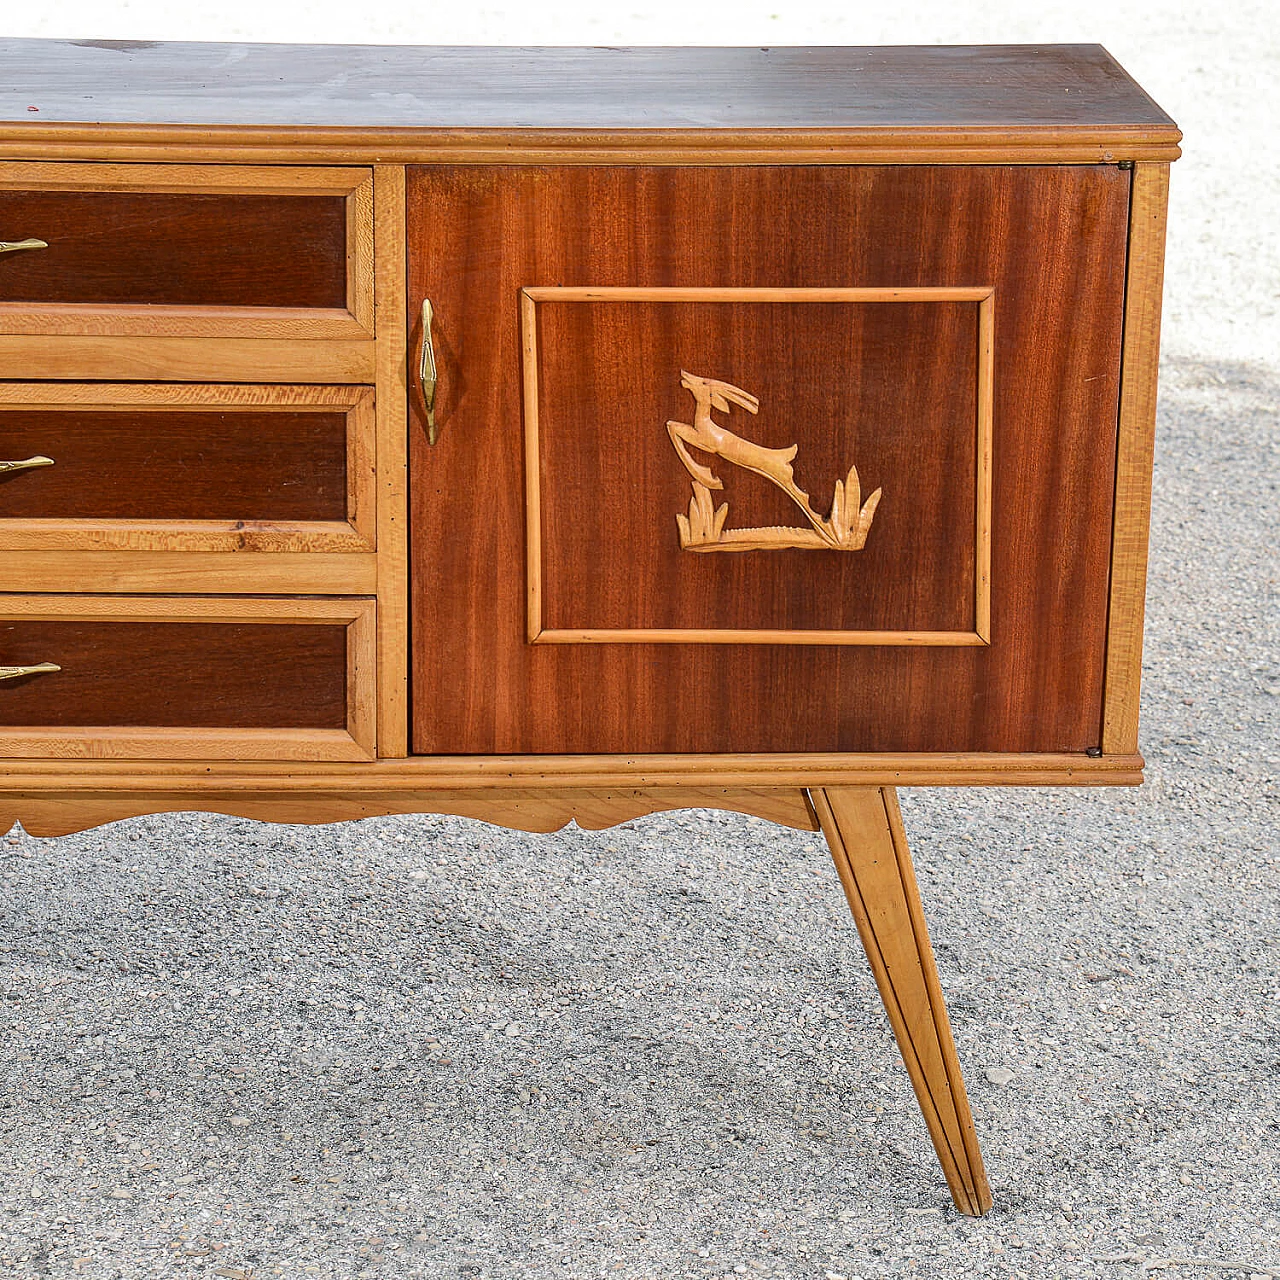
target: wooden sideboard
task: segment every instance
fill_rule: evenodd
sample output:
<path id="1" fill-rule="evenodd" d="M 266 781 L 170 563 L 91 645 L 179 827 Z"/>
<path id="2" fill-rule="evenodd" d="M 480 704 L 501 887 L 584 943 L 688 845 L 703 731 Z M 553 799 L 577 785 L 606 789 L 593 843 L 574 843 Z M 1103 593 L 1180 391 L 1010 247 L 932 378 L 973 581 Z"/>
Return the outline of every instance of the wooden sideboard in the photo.
<path id="1" fill-rule="evenodd" d="M 1099 46 L 848 49 L 525 49 L 306 47 L 11 40 L 0 45 L 0 823 L 51 836 L 137 814 L 198 809 L 295 823 L 441 811 L 533 830 L 606 825 L 665 808 L 718 806 L 825 833 L 957 1207 L 978 1214 L 991 1205 L 893 789 L 900 785 L 1139 783 L 1137 717 L 1167 179 L 1179 131 Z"/>

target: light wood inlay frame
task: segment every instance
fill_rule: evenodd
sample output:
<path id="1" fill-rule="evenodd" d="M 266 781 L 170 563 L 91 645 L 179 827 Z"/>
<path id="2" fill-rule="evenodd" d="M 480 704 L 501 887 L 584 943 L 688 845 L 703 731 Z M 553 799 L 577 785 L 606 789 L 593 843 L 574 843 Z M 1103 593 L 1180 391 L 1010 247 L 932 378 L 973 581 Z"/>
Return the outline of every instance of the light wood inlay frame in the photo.
<path id="1" fill-rule="evenodd" d="M 292 625 L 345 624 L 346 637 L 347 728 L 240 728 L 96 726 L 74 727 L 0 727 L 0 757 L 37 757 L 61 761 L 118 759 L 258 761 L 371 761 L 375 758 L 376 696 L 375 601 L 368 599 L 315 598 L 153 597 L 70 595 L 0 595 L 0 618 L 39 621 L 90 621 Z M 245 653 L 245 662 L 253 662 L 253 653 Z"/>
<path id="2" fill-rule="evenodd" d="M 282 339 L 294 342 L 372 339 L 374 335 L 373 264 L 373 182 L 370 168 L 163 164 L 78 164 L 0 161 L 0 190 L 138 192 L 235 195 L 342 196 L 346 211 L 346 308 L 189 306 L 0 302 L 0 335 L 18 337 L 137 338 Z"/>
<path id="3" fill-rule="evenodd" d="M 642 643 L 961 646 L 991 644 L 991 570 L 994 292 L 990 287 L 798 288 L 725 287 L 529 286 L 520 291 L 525 446 L 527 638 L 533 644 Z M 548 629 L 545 625 L 543 596 L 537 307 L 539 302 L 730 302 L 759 303 L 846 302 L 869 303 L 920 302 L 976 302 L 978 313 L 975 443 L 975 520 L 974 627 L 972 631 L 868 630 L 594 628 Z"/>
<path id="4" fill-rule="evenodd" d="M 240 409 L 285 412 L 343 412 L 346 417 L 347 521 L 128 520 L 112 519 L 0 519 L 0 552 L 96 552 L 113 550 L 188 553 L 367 553 L 376 550 L 375 439 L 374 391 L 369 388 L 281 385 L 68 384 L 70 383 L 0 383 L 0 410 L 56 410 L 74 408 L 89 412 L 124 412 L 136 414 L 177 409 L 213 412 Z M 0 574 L 0 589 L 12 588 L 7 580 L 13 568 L 21 572 L 21 556 L 10 556 Z"/>

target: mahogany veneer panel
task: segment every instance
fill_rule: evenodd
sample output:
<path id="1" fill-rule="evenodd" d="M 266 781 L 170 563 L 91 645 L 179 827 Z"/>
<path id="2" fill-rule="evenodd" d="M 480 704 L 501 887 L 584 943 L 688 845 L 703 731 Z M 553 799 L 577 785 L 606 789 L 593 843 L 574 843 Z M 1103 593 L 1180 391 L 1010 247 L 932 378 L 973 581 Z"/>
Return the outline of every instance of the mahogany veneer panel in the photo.
<path id="1" fill-rule="evenodd" d="M 136 305 L 345 308 L 346 304 L 347 212 L 342 196 L 0 190 L 0 239 L 14 241 L 32 237 L 46 240 L 47 249 L 0 255 L 0 302 Z"/>
<path id="2" fill-rule="evenodd" d="M 552 629 L 743 629 L 973 632 L 975 628 L 975 543 L 978 305 L 973 302 L 715 302 L 539 302 L 538 307 L 539 396 L 538 417 L 545 627 Z M 690 421 L 695 401 L 680 385 L 681 368 L 727 381 L 759 397 L 757 416 L 738 408 L 717 417 L 752 441 L 775 449 L 798 443 L 794 479 L 823 514 L 831 509 L 834 483 L 857 465 L 863 501 L 881 484 L 888 485 L 863 552 L 837 553 L 792 549 L 765 552 L 694 554 L 681 550 L 675 516 L 688 512 L 692 486 L 663 426 L 668 419 Z M 725 485 L 711 500 L 728 504 L 729 528 L 803 525 L 801 513 L 776 486 L 749 471 L 703 456 Z"/>
<path id="3" fill-rule="evenodd" d="M 569 168 L 410 168 L 408 173 L 411 326 L 425 294 L 435 304 L 441 443 L 429 449 L 415 400 L 411 450 L 413 750 L 420 752 L 900 751 L 1081 752 L 1099 743 L 1130 173 L 1113 167 Z M 530 646 L 525 640 L 524 518 L 518 297 L 521 288 L 555 286 L 806 287 L 988 286 L 994 290 L 995 338 L 991 645 L 952 649 L 618 645 Z M 620 468 L 606 501 L 649 503 L 644 477 Z M 623 564 L 649 552 L 613 537 L 593 552 Z M 626 357 L 614 340 L 598 359 Z M 635 432 L 666 431 L 646 418 Z"/>
<path id="4" fill-rule="evenodd" d="M 167 409 L 108 411 L 64 406 L 56 409 L 0 408 L 0 455 L 13 460 L 41 454 L 55 459 L 55 466 L 0 475 L 0 519 L 22 518 L 263 521 L 342 521 L 347 519 L 347 421 L 344 413 L 241 409 L 220 412 Z"/>
<path id="5" fill-rule="evenodd" d="M 0 726 L 80 726 L 345 729 L 347 725 L 347 638 L 345 625 L 111 621 L 107 620 L 0 620 L 0 665 L 58 664 L 62 671 L 0 682 Z"/>

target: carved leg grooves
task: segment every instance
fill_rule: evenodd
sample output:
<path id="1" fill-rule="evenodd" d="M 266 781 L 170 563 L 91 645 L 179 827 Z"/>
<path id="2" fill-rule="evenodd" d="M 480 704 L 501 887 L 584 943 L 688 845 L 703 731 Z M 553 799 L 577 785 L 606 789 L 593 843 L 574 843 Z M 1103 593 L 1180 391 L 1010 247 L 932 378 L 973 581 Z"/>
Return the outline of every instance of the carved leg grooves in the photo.
<path id="1" fill-rule="evenodd" d="M 829 788 L 812 790 L 809 794 L 827 841 L 908 1072 L 956 1207 L 962 1213 L 977 1217 L 991 1209 L 992 1202 L 934 960 L 894 788 Z"/>

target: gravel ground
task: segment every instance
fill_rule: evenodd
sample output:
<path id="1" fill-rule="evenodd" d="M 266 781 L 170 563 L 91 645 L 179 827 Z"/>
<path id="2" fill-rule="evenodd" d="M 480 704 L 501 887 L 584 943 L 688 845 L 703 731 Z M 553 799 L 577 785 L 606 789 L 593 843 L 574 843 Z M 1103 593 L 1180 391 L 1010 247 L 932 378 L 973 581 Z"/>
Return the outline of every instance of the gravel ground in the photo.
<path id="1" fill-rule="evenodd" d="M 610 832 L 534 837 L 447 818 L 386 819 L 309 830 L 193 815 L 137 819 L 58 841 L 13 834 L 0 844 L 4 1017 L 0 1135 L 0 1267 L 27 1277 L 628 1277 L 1135 1277 L 1167 1257 L 1239 1260 L 1280 1275 L 1280 851 L 1275 840 L 1277 656 L 1274 378 L 1260 369 L 1173 362 L 1165 372 L 1146 688 L 1147 785 L 1137 791 L 906 791 L 906 817 L 998 1208 L 984 1221 L 960 1219 L 950 1204 L 821 840 L 740 816 L 704 812 L 646 818 Z M 1229 501 L 1235 536 L 1217 533 Z"/>
<path id="2" fill-rule="evenodd" d="M 1275 24 L 1190 4 L 1162 28 L 1093 2 L 1094 28 L 1201 141 L 1175 169 L 1167 338 L 1158 446 L 1144 715 L 1148 783 L 1138 791 L 904 791 L 904 810 L 997 1207 L 986 1220 L 961 1219 L 952 1208 L 821 840 L 735 815 L 701 812 L 645 818 L 609 832 L 529 836 L 445 818 L 383 819 L 309 830 L 191 814 L 139 819 L 56 841 L 0 836 L 0 1275 L 137 1279 L 156 1277 L 675 1277 L 872 1278 L 1280 1276 L 1280 905 L 1277 530 L 1276 166 L 1244 163 L 1271 119 L 1251 98 L 1277 69 Z M 931 32 L 838 29 L 831 39 L 1002 38 L 993 30 L 938 20 Z M 1032 29 L 997 3 L 1006 38 L 1082 38 L 1073 28 Z M 93 34 L 139 35 L 119 16 Z"/>

